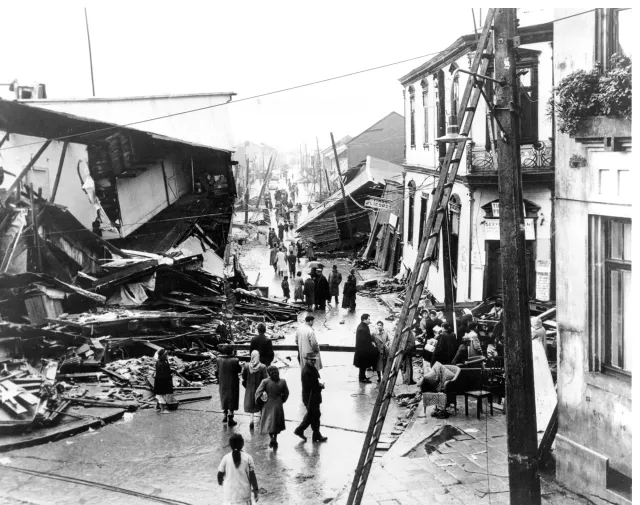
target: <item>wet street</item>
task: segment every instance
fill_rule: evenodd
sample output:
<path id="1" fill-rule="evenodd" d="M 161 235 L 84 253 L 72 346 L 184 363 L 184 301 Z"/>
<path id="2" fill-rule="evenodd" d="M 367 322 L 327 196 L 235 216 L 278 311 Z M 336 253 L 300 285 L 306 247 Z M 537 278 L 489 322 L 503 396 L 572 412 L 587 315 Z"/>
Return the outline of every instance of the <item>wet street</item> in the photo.
<path id="1" fill-rule="evenodd" d="M 275 452 L 268 447 L 270 437 L 249 429 L 249 417 L 240 411 L 236 418 L 238 425 L 232 428 L 223 424 L 217 385 L 209 385 L 202 390 L 214 397 L 209 401 L 189 404 L 167 415 L 159 415 L 153 410 L 141 410 L 114 424 L 50 444 L 0 454 L 0 463 L 37 472 L 26 474 L 0 466 L 0 503 L 16 504 L 47 504 L 51 505 L 172 503 L 213 504 L 222 502 L 222 489 L 216 482 L 217 467 L 223 455 L 228 452 L 228 440 L 231 433 L 240 432 L 246 440 L 244 450 L 253 456 L 260 489 L 260 504 L 330 503 L 351 481 L 377 392 L 377 384 L 359 384 L 352 353 L 323 352 L 321 376 L 326 383 L 322 407 L 322 433 L 329 438 L 324 444 L 312 443 L 309 430 L 306 444 L 292 433 L 304 414 L 301 398 L 300 371 L 293 352 L 277 352 L 276 357 L 284 364 L 280 374 L 287 382 L 291 394 L 285 406 L 287 428 L 279 437 L 279 448 Z M 354 345 L 356 328 L 363 312 L 370 313 L 373 322 L 388 316 L 387 309 L 374 299 L 358 296 L 356 314 L 351 314 L 334 304 L 323 313 L 316 311 L 315 329 L 319 344 Z M 270 286 L 270 295 L 281 299 L 280 280 L 269 265 L 268 248 L 254 244 L 243 248 L 239 259 L 252 283 L 260 273 L 258 285 Z M 392 402 L 383 432 L 384 437 L 390 435 L 398 416 L 406 413 Z M 285 327 L 285 338 L 277 343 L 294 343 L 295 322 Z M 347 260 L 336 260 L 337 264 L 345 280 L 349 267 Z M 297 320 L 302 321 L 308 313 L 302 310 Z"/>

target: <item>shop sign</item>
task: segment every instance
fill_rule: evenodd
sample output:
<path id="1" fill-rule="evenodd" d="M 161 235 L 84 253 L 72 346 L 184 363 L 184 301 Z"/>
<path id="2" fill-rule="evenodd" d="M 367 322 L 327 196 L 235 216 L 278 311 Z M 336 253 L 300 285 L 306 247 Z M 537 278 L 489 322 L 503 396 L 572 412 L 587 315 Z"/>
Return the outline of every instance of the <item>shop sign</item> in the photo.
<path id="1" fill-rule="evenodd" d="M 485 240 L 500 240 L 500 219 L 487 219 L 484 224 L 485 236 Z M 535 227 L 534 220 L 530 218 L 524 219 L 525 225 L 525 240 L 535 240 Z"/>
<path id="2" fill-rule="evenodd" d="M 391 210 L 391 203 L 387 201 L 383 200 L 373 200 L 369 199 L 365 201 L 365 207 L 367 207 L 380 210 Z"/>

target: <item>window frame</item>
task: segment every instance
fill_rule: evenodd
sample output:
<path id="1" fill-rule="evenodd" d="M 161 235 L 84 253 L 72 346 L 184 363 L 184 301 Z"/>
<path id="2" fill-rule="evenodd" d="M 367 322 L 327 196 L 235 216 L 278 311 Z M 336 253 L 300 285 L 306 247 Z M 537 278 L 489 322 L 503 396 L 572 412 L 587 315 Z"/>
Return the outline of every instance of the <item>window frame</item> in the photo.
<path id="1" fill-rule="evenodd" d="M 632 220 L 628 218 L 612 216 L 589 215 L 589 281 L 590 313 L 589 318 L 590 332 L 590 371 L 619 377 L 628 380 L 632 378 L 631 365 L 628 370 L 611 364 L 611 355 L 613 351 L 611 341 L 612 322 L 611 283 L 611 273 L 615 271 L 624 272 L 631 272 L 632 266 L 631 258 L 614 259 L 610 257 L 611 251 L 611 223 L 631 224 Z M 628 312 L 631 301 L 623 299 L 623 313 Z M 621 322 L 622 328 L 622 348 L 624 360 L 624 315 Z M 621 241 L 624 251 L 624 241 L 625 235 L 623 231 Z M 632 233 L 629 229 L 629 239 Z"/>
<path id="2" fill-rule="evenodd" d="M 408 222 L 407 241 L 408 244 L 413 244 L 414 232 L 414 222 L 415 202 L 416 186 L 415 182 L 412 180 L 409 182 L 407 187 L 409 192 L 408 205 L 409 206 L 407 224 Z"/>
<path id="3" fill-rule="evenodd" d="M 428 97 L 429 85 L 427 80 L 423 79 L 421 82 L 422 91 L 423 113 L 423 150 L 430 150 L 429 141 L 429 129 L 428 106 Z"/>
<path id="4" fill-rule="evenodd" d="M 415 117 L 415 90 L 413 86 L 409 86 L 409 101 L 410 123 L 410 147 L 415 150 L 416 144 L 416 140 Z"/>
<path id="5" fill-rule="evenodd" d="M 422 191 L 420 200 L 421 202 L 420 213 L 420 217 L 418 239 L 418 243 L 421 243 L 423 238 L 427 217 L 428 219 L 428 214 L 429 194 Z"/>

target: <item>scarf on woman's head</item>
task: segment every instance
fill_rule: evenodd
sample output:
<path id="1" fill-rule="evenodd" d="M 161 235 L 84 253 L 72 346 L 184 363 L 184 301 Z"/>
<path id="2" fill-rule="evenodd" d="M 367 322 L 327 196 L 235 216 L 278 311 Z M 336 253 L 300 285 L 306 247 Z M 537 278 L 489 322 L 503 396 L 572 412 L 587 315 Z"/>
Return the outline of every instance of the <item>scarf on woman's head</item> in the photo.
<path id="1" fill-rule="evenodd" d="M 268 374 L 271 380 L 275 381 L 273 382 L 278 382 L 280 378 L 278 368 L 273 365 L 270 365 L 267 369 Z"/>
<path id="2" fill-rule="evenodd" d="M 251 356 L 250 361 L 248 365 L 249 369 L 249 372 L 253 374 L 253 373 L 257 372 L 260 366 L 260 359 L 259 351 L 255 350 L 251 352 Z"/>

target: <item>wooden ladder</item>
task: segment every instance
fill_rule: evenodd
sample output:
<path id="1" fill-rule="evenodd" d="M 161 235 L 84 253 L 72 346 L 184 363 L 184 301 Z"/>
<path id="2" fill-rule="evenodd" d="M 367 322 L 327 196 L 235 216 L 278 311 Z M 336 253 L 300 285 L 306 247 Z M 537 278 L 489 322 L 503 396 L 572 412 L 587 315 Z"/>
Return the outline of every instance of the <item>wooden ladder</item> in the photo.
<path id="1" fill-rule="evenodd" d="M 362 499 L 387 412 L 393 393 L 397 376 L 400 370 L 408 340 L 419 305 L 428 277 L 429 270 L 435 259 L 434 254 L 459 165 L 463 155 L 481 93 L 481 89 L 493 54 L 491 30 L 495 9 L 489 9 L 481 37 L 478 42 L 475 56 L 470 72 L 478 76 L 469 76 L 458 113 L 458 124 L 461 125 L 459 139 L 449 143 L 426 224 L 425 232 L 419 246 L 415 265 L 410 277 L 407 293 L 399 319 L 394 340 L 389 354 L 392 358 L 387 362 L 358 463 L 346 505 L 360 504 Z"/>

